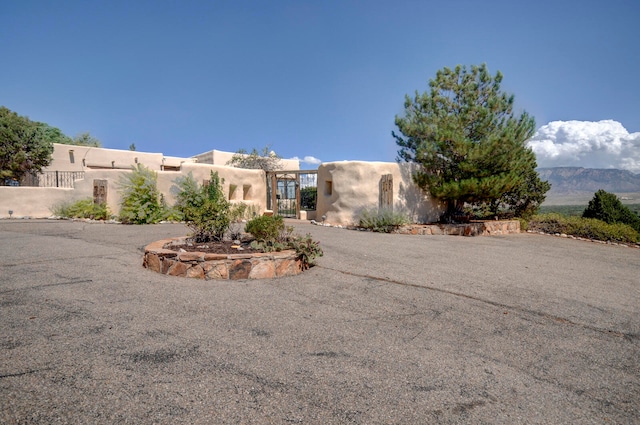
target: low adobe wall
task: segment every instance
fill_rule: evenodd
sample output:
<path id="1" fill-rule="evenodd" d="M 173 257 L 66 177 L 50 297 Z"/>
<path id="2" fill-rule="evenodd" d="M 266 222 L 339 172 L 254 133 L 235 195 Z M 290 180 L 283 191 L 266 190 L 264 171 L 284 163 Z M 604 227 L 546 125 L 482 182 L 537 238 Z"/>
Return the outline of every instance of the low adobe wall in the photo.
<path id="1" fill-rule="evenodd" d="M 100 180 L 105 182 L 107 195 L 106 200 L 109 209 L 112 214 L 119 214 L 121 200 L 119 184 L 120 180 L 132 171 L 125 169 L 85 169 L 84 179 L 76 180 L 73 188 L 20 187 L 0 186 L 0 218 L 19 217 L 46 218 L 53 214 L 52 209 L 57 205 L 68 202 L 94 197 L 94 180 Z M 202 164 L 183 163 L 181 171 L 157 171 L 157 190 L 164 195 L 165 200 L 169 205 L 173 205 L 175 201 L 175 192 L 172 188 L 177 178 L 187 176 L 190 172 L 198 184 L 202 184 L 204 180 L 209 180 L 211 171 L 218 172 L 220 178 L 224 179 L 223 190 L 228 200 L 233 203 L 241 202 L 253 207 L 259 215 L 266 209 L 266 183 L 264 171 L 243 169 L 231 167 Z M 11 215 L 7 211 L 14 211 Z"/>
<path id="2" fill-rule="evenodd" d="M 448 235 L 469 236 L 492 235 L 497 235 L 521 233 L 519 220 L 502 220 L 500 221 L 482 221 L 459 224 L 444 224 L 422 225 L 407 225 L 399 228 L 393 233 L 420 235 Z"/>
<path id="3" fill-rule="evenodd" d="M 279 252 L 244 254 L 218 254 L 199 252 L 180 252 L 165 248 L 168 244 L 185 241 L 186 237 L 161 240 L 151 243 L 145 247 L 143 266 L 153 271 L 167 275 L 212 280 L 262 279 L 296 275 L 302 272 L 302 262 L 294 250 L 284 250 Z"/>
<path id="4" fill-rule="evenodd" d="M 364 209 L 375 209 L 388 206 L 383 205 L 383 179 L 389 182 L 387 203 L 390 203 L 394 211 L 405 213 L 413 223 L 427 223 L 437 221 L 444 211 L 444 207 L 435 199 L 418 187 L 413 181 L 412 175 L 415 170 L 415 164 L 409 163 L 376 162 L 354 161 L 342 161 L 338 162 L 323 163 L 318 167 L 316 221 L 322 217 L 325 222 L 337 225 L 354 225 L 357 221 L 358 213 Z"/>
<path id="5" fill-rule="evenodd" d="M 0 186 L 0 218 L 23 218 L 27 217 L 32 218 L 45 218 L 52 215 L 51 209 L 55 206 L 71 200 L 75 200 L 76 193 L 74 189 L 66 188 L 17 187 L 4 186 Z M 11 215 L 8 211 L 12 211 Z"/>

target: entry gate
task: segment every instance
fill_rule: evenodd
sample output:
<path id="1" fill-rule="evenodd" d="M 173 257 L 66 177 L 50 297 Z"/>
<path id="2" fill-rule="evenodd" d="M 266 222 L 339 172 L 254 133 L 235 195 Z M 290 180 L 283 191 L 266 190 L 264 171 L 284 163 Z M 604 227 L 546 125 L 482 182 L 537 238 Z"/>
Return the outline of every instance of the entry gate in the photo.
<path id="1" fill-rule="evenodd" d="M 296 170 L 294 171 L 277 171 L 267 172 L 267 209 L 273 210 L 274 214 L 289 218 L 295 218 L 300 219 L 300 210 L 315 210 L 317 198 L 317 170 Z"/>

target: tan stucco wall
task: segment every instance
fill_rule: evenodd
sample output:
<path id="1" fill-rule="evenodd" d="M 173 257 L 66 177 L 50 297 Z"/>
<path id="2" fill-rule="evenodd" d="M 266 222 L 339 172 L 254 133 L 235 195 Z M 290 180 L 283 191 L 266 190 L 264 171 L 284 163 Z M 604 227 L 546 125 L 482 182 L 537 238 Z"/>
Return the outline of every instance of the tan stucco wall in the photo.
<path id="1" fill-rule="evenodd" d="M 48 217 L 52 215 L 50 208 L 56 204 L 62 203 L 68 200 L 73 200 L 76 193 L 74 189 L 64 188 L 15 187 L 8 187 L 0 186 L 0 218 L 10 218 L 9 210 L 13 210 L 13 217 L 28 217 L 37 218 Z"/>
<path id="2" fill-rule="evenodd" d="M 393 177 L 393 205 L 394 211 L 404 211 L 409 215 L 413 222 L 422 223 L 438 221 L 442 210 L 438 203 L 414 184 L 412 180 L 412 164 L 406 163 L 343 161 L 321 164 L 318 168 L 318 199 L 316 213 L 316 220 L 320 220 L 324 214 L 328 223 L 346 225 L 356 224 L 358 212 L 364 208 L 378 208 L 380 201 L 380 182 L 383 175 L 390 173 Z"/>
<path id="3" fill-rule="evenodd" d="M 230 161 L 235 153 L 217 150 L 213 150 L 200 154 L 194 156 L 198 163 L 201 163 L 217 165 L 226 165 L 228 161 Z M 289 159 L 281 159 L 282 167 L 283 170 L 300 170 L 300 165 L 299 160 Z"/>
<path id="4" fill-rule="evenodd" d="M 93 197 L 93 183 L 96 179 L 107 180 L 107 204 L 112 214 L 118 214 L 120 206 L 119 182 L 122 176 L 132 171 L 124 169 L 85 169 L 85 177 L 81 180 L 76 180 L 74 189 L 54 188 L 19 187 L 0 187 L 0 218 L 9 217 L 8 210 L 14 210 L 13 217 L 21 217 L 28 216 L 37 218 L 52 216 L 51 207 L 57 204 Z M 177 177 L 189 175 L 190 171 L 200 185 L 205 180 L 209 180 L 211 171 L 217 171 L 220 177 L 224 179 L 223 189 L 225 193 L 232 202 L 243 202 L 249 205 L 254 205 L 260 215 L 265 210 L 266 204 L 266 187 L 264 170 L 249 170 L 223 166 L 216 166 L 204 164 L 182 163 L 182 172 L 170 171 L 157 171 L 157 185 L 159 192 L 163 193 L 168 204 L 172 205 L 175 201 L 175 196 L 171 189 Z M 232 185 L 237 186 L 232 194 L 230 189 Z"/>
<path id="5" fill-rule="evenodd" d="M 162 170 L 163 166 L 179 167 L 183 162 L 193 162 L 194 160 L 190 158 L 184 158 L 165 156 L 161 153 L 151 153 L 82 146 L 59 144 L 54 144 L 54 148 L 51 164 L 42 171 L 85 171 L 92 168 L 104 168 L 129 169 L 137 163 L 140 163 L 153 170 L 158 171 Z"/>
<path id="6" fill-rule="evenodd" d="M 200 184 L 205 180 L 209 180 L 211 171 L 216 172 L 224 180 L 223 187 L 224 192 L 229 200 L 233 202 L 243 202 L 250 205 L 256 205 L 259 209 L 259 213 L 263 212 L 266 206 L 266 185 L 265 172 L 261 170 L 251 170 L 225 166 L 193 163 L 185 163 L 182 167 L 181 175 L 187 175 L 191 173 L 196 181 Z M 158 184 L 158 189 L 167 196 L 167 201 L 171 204 L 176 201 L 173 194 L 169 192 L 173 182 L 180 173 L 176 173 L 170 174 L 167 172 L 163 173 L 159 173 Z M 235 190 L 231 194 L 230 187 L 235 184 Z"/>
<path id="7" fill-rule="evenodd" d="M 136 160 L 158 173 L 158 188 L 170 206 L 176 201 L 171 189 L 177 177 L 191 173 L 199 184 L 208 179 L 211 171 L 217 171 L 224 180 L 224 190 L 231 202 L 243 202 L 255 206 L 258 213 L 264 213 L 266 206 L 266 184 L 264 171 L 243 169 L 219 165 L 195 163 L 190 158 L 166 157 L 161 154 L 55 144 L 54 160 L 46 171 L 85 171 L 85 178 L 75 182 L 75 189 L 17 187 L 0 187 L 0 218 L 9 217 L 8 210 L 14 210 L 14 216 L 48 217 L 52 206 L 61 202 L 93 197 L 93 180 L 102 179 L 109 181 L 107 203 L 112 213 L 118 214 L 120 199 L 118 182 L 123 174 L 129 173 Z M 418 188 L 412 181 L 412 164 L 407 163 L 343 161 L 321 164 L 318 169 L 318 199 L 315 217 L 318 221 L 325 214 L 327 222 L 337 224 L 355 224 L 358 211 L 364 208 L 375 208 L 379 206 L 381 177 L 386 174 L 393 175 L 393 210 L 407 212 L 414 223 L 432 222 L 437 220 L 443 211 L 439 204 Z M 181 167 L 180 171 L 161 171 L 163 163 L 175 167 Z M 115 168 L 93 169 L 89 166 L 112 167 L 112 160 Z M 293 169 L 299 169 L 299 164 L 296 160 L 296 164 L 288 164 Z M 70 161 L 69 150 L 73 150 L 74 162 Z M 212 155 L 216 153 L 234 155 L 227 152 L 213 151 Z M 327 191 L 331 181 L 331 194 Z M 85 166 L 81 166 L 84 158 Z"/>

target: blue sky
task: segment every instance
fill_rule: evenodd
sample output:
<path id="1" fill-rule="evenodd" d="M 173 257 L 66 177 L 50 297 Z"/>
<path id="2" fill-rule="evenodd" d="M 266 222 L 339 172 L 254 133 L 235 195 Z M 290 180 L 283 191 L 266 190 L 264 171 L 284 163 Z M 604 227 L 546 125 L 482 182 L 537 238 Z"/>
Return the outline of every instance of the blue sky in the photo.
<path id="1" fill-rule="evenodd" d="M 640 130 L 640 2 L 636 0 L 584 1 L 426 1 L 275 1 L 166 1 L 160 0 L 58 1 L 0 0 L 0 104 L 20 114 L 59 128 L 70 137 L 87 130 L 108 148 L 127 149 L 133 142 L 139 151 L 160 152 L 174 156 L 188 156 L 214 149 L 232 151 L 269 146 L 285 158 L 310 156 L 325 162 L 343 160 L 394 161 L 398 150 L 391 135 L 395 115 L 402 114 L 404 95 L 426 90 L 429 81 L 441 67 L 486 63 L 492 73 L 499 70 L 504 74 L 503 89 L 514 94 L 517 106 L 535 116 L 538 127 L 557 120 L 597 121 L 615 120 L 634 137 Z M 316 168 L 313 163 L 302 163 L 301 168 Z"/>

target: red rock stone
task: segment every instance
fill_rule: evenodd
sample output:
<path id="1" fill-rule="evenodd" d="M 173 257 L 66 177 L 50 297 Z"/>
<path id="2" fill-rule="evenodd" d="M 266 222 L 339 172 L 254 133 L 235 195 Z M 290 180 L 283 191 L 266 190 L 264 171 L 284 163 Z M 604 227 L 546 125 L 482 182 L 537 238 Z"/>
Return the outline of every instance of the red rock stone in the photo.
<path id="1" fill-rule="evenodd" d="M 253 257 L 254 256 L 259 255 L 261 254 L 229 254 L 227 257 L 228 259 L 235 260 L 249 259 Z"/>
<path id="2" fill-rule="evenodd" d="M 204 255 L 204 259 L 205 261 L 216 260 L 222 260 L 227 258 L 227 254 L 207 253 Z"/>
<path id="3" fill-rule="evenodd" d="M 276 277 L 287 276 L 291 276 L 299 274 L 301 270 L 301 261 L 293 258 L 286 259 L 282 259 L 276 260 Z"/>
<path id="4" fill-rule="evenodd" d="M 185 262 L 192 261 L 204 261 L 204 253 L 200 252 L 183 252 L 178 255 L 178 259 L 181 261 Z"/>
<path id="5" fill-rule="evenodd" d="M 191 267 L 186 271 L 186 277 L 191 278 L 205 279 L 205 274 L 203 268 L 199 265 L 195 265 Z"/>
<path id="6" fill-rule="evenodd" d="M 276 272 L 275 268 L 274 261 L 270 260 L 265 261 L 255 260 L 254 261 L 248 277 L 250 279 L 256 279 L 273 278 L 276 276 Z"/>
<path id="7" fill-rule="evenodd" d="M 145 266 L 149 269 L 155 272 L 160 272 L 161 270 L 161 263 L 159 257 L 155 254 L 150 253 L 146 255 L 146 262 Z"/>
<path id="8" fill-rule="evenodd" d="M 166 258 L 165 257 L 162 261 L 162 266 L 161 273 L 163 274 L 167 274 L 169 269 L 173 264 L 176 261 Z"/>
<path id="9" fill-rule="evenodd" d="M 213 262 L 203 263 L 203 268 L 205 272 L 206 279 L 224 280 L 228 279 L 229 275 L 227 265 L 222 261 L 217 261 Z"/>
<path id="10" fill-rule="evenodd" d="M 183 277 L 186 276 L 186 273 L 189 267 L 187 264 L 177 261 L 170 266 L 170 267 L 167 272 L 168 275 L 175 276 L 179 276 Z"/>
<path id="11" fill-rule="evenodd" d="M 233 280 L 244 279 L 248 279 L 252 266 L 251 261 L 246 260 L 242 259 L 237 259 L 232 262 L 229 266 L 228 270 L 229 274 L 229 279 Z"/>

